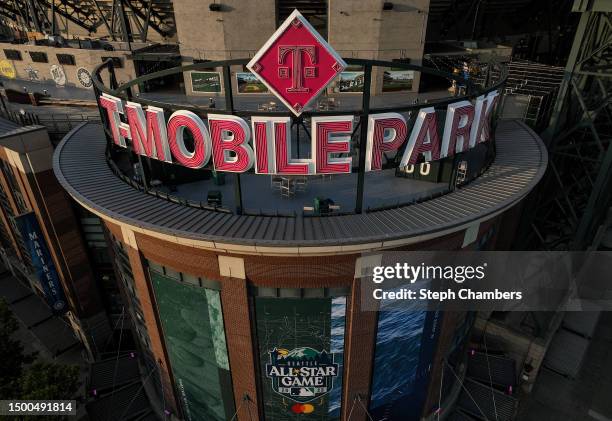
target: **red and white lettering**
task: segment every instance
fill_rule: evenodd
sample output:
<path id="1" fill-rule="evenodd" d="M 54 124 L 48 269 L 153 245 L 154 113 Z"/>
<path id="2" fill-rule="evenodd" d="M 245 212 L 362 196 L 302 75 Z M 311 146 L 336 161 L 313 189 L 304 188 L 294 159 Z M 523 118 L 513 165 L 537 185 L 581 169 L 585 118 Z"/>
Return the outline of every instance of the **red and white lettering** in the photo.
<path id="1" fill-rule="evenodd" d="M 498 91 L 492 91 L 486 96 L 479 96 L 476 101 L 474 123 L 473 121 L 470 137 L 470 147 L 474 147 L 477 143 L 485 142 L 490 139 L 490 128 L 492 112 L 497 104 L 499 97 Z"/>
<path id="2" fill-rule="evenodd" d="M 214 168 L 218 171 L 239 173 L 249 171 L 254 165 L 256 174 L 308 175 L 319 174 L 350 173 L 352 168 L 351 141 L 354 116 L 312 116 L 310 158 L 294 158 L 292 152 L 291 130 L 291 117 L 251 117 L 251 125 L 242 118 L 230 115 L 209 115 L 207 126 L 194 112 L 183 110 L 174 112 L 165 126 L 164 112 L 161 108 L 150 106 L 145 109 L 140 104 L 133 102 L 122 103 L 120 98 L 105 94 L 99 97 L 100 105 L 105 111 L 114 143 L 127 149 L 129 138 L 136 154 L 196 169 L 206 166 L 212 157 Z M 406 119 L 402 114 L 393 112 L 370 115 L 368 121 L 365 156 L 365 171 L 382 170 L 385 159 L 398 159 L 397 151 L 406 143 L 400 162 L 400 168 L 405 171 L 422 161 L 427 163 L 463 152 L 491 138 L 491 120 L 499 99 L 499 92 L 493 91 L 477 98 L 474 105 L 465 100 L 448 105 L 442 139 L 438 131 L 437 114 L 433 107 L 421 108 L 409 135 Z M 122 121 L 121 114 L 125 114 L 126 123 Z M 185 129 L 191 134 L 185 137 Z M 253 140 L 250 144 L 251 132 Z"/>
<path id="3" fill-rule="evenodd" d="M 439 159 L 440 153 L 440 142 L 437 127 L 436 113 L 434 107 L 429 107 L 420 109 L 405 150 L 400 163 L 400 168 L 404 168 L 409 165 L 417 164 L 419 156 L 423 155 L 426 162 Z"/>
<path id="4" fill-rule="evenodd" d="M 448 105 L 444 130 L 442 140 L 440 158 L 449 157 L 468 149 L 472 124 L 474 117 L 474 106 L 468 101 L 462 101 Z"/>
<path id="5" fill-rule="evenodd" d="M 311 156 L 314 158 L 316 167 L 314 171 L 318 174 L 327 174 L 350 173 L 352 165 L 352 157 L 346 157 L 330 156 L 350 152 L 350 143 L 353 124 L 353 116 L 348 116 L 322 117 L 312 117 L 311 128 L 312 138 L 312 149 Z"/>
<path id="6" fill-rule="evenodd" d="M 120 114 L 124 113 L 123 107 L 121 99 L 107 94 L 102 94 L 99 99 L 100 106 L 106 110 L 114 143 L 119 146 L 127 148 L 126 139 L 130 137 L 129 126 L 121 121 Z"/>
<path id="7" fill-rule="evenodd" d="M 204 167 L 210 159 L 212 146 L 209 132 L 202 121 L 197 115 L 190 111 L 181 110 L 173 113 L 169 119 L 167 127 L 168 133 L 168 141 L 172 154 L 177 162 L 186 167 L 195 169 Z M 193 138 L 194 151 L 189 151 L 186 146 L 184 139 L 184 130 L 188 128 Z"/>
<path id="8" fill-rule="evenodd" d="M 271 152 L 273 154 L 273 148 L 268 141 L 268 132 L 269 128 L 267 123 L 261 121 L 257 122 L 252 120 L 253 132 L 253 145 L 256 157 L 255 168 L 256 174 L 267 174 L 272 173 L 270 167 L 274 160 L 270 158 Z"/>
<path id="9" fill-rule="evenodd" d="M 141 105 L 133 102 L 127 102 L 125 108 L 131 134 L 130 136 L 135 153 L 166 162 L 172 162 L 171 158 L 171 154 L 168 142 L 165 119 L 163 109 L 152 106 L 148 106 L 146 112 L 146 119 Z"/>
<path id="10" fill-rule="evenodd" d="M 403 116 L 398 113 L 383 113 L 369 116 L 368 123 L 365 171 L 371 171 L 380 170 L 382 167 L 382 161 L 383 155 L 387 152 L 396 151 L 402 144 L 406 138 L 407 132 L 407 125 Z"/>
<path id="11" fill-rule="evenodd" d="M 240 173 L 249 170 L 253 165 L 255 159 L 253 150 L 248 143 L 250 136 L 250 131 L 246 122 L 240 117 L 229 115 L 221 115 L 209 114 L 208 120 L 212 144 L 212 153 L 214 166 L 216 171 L 235 172 Z"/>
<path id="12" fill-rule="evenodd" d="M 291 120 L 287 117 L 254 117 L 251 118 L 253 138 L 253 146 L 255 153 L 255 170 L 256 174 L 276 174 L 275 141 L 275 123 L 289 124 Z"/>
<path id="13" fill-rule="evenodd" d="M 276 173 L 284 175 L 302 175 L 313 174 L 314 166 L 311 159 L 298 159 L 292 158 L 291 137 L 290 130 L 291 132 L 290 118 L 286 117 L 284 121 L 275 121 L 272 123 L 274 128 L 274 137 Z"/>

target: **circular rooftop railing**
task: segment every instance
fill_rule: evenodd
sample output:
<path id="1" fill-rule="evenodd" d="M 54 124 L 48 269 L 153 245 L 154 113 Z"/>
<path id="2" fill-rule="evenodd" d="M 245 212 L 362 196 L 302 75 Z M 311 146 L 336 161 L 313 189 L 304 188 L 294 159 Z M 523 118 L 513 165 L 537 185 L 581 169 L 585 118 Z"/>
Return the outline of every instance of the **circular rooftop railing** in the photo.
<path id="1" fill-rule="evenodd" d="M 368 116 L 382 113 L 401 113 L 410 126 L 421 108 L 434 107 L 438 121 L 443 122 L 448 105 L 462 101 L 473 101 L 494 91 L 501 93 L 508 73 L 503 65 L 491 63 L 484 67 L 479 74 L 466 77 L 406 63 L 359 59 L 345 59 L 348 66 L 363 69 L 363 91 L 357 94 L 327 93 L 321 96 L 325 99 L 313 109 L 307 109 L 296 118 L 282 104 L 265 109 L 254 106 L 254 100 L 245 100 L 245 95 L 236 94 L 232 88 L 232 71 L 247 64 L 248 59 L 214 61 L 177 67 L 145 75 L 122 84 L 117 83 L 112 60 L 109 59 L 96 67 L 93 73 L 93 83 L 97 101 L 102 93 L 126 100 L 161 108 L 167 116 L 178 110 L 189 110 L 204 119 L 209 113 L 233 115 L 248 119 L 254 116 L 284 117 L 292 116 L 291 129 L 297 141 L 298 158 L 308 157 L 308 151 L 300 151 L 300 144 L 310 139 L 308 123 L 313 116 L 337 116 L 350 114 L 354 116 L 354 128 L 351 134 L 352 173 L 329 180 L 318 176 L 306 176 L 304 183 L 310 187 L 310 193 L 285 198 L 280 194 L 270 193 L 259 175 L 252 173 L 226 175 L 230 179 L 219 185 L 219 175 L 210 168 L 190 170 L 135 154 L 131 145 L 126 149 L 116 147 L 109 129 L 107 114 L 100 112 L 108 142 L 107 159 L 111 170 L 121 179 L 135 188 L 160 198 L 187 206 L 236 214 L 298 216 L 321 216 L 370 212 L 406 206 L 446 194 L 470 182 L 485 172 L 495 157 L 495 127 L 498 113 L 493 114 L 490 133 L 491 141 L 432 163 L 419 162 L 410 173 L 398 170 L 399 151 L 393 156 L 387 157 L 379 174 L 366 171 L 365 162 Z M 133 94 L 134 89 L 149 81 L 168 76 L 203 70 L 220 72 L 223 89 L 220 96 L 216 97 L 214 107 L 192 104 L 189 97 L 176 96 L 177 101 L 164 101 L 147 94 Z M 457 95 L 425 100 L 417 94 L 383 94 L 372 97 L 373 70 L 383 70 L 387 68 L 407 70 L 445 79 L 459 87 Z M 224 201 L 211 200 L 210 192 L 219 192 Z M 274 177 L 270 177 L 270 190 L 277 191 Z M 288 183 L 299 184 L 302 180 L 292 179 Z M 202 170 L 211 170 L 203 177 Z M 102 81 L 107 78 L 108 86 Z"/>

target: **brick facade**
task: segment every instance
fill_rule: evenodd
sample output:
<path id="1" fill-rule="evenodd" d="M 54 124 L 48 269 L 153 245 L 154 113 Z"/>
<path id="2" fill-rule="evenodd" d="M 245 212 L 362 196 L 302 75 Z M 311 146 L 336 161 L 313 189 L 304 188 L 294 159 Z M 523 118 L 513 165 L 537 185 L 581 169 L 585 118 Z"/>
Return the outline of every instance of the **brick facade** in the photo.
<path id="1" fill-rule="evenodd" d="M 26 257 L 18 246 L 16 238 L 20 233 L 16 232 L 10 222 L 8 212 L 15 216 L 32 211 L 36 216 L 46 243 L 56 268 L 72 314 L 73 328 L 80 331 L 76 335 L 84 339 L 84 345 L 92 357 L 98 353 L 96 343 L 105 343 L 111 333 L 110 326 L 104 312 L 102 302 L 76 216 L 70 198 L 54 176 L 52 168 L 52 160 L 53 148 L 45 129 L 41 127 L 29 127 L 4 136 L 0 140 L 0 158 L 3 162 L 3 168 L 0 172 L 0 185 L 7 198 L 9 209 L 1 209 L 0 223 L 4 224 L 4 230 L 8 233 L 16 256 L 23 262 Z M 9 183 L 9 177 L 15 181 Z"/>
<path id="2" fill-rule="evenodd" d="M 367 420 L 367 415 L 356 400 L 361 399 L 364 405 L 368 406 L 373 371 L 378 313 L 360 309 L 360 282 L 355 276 L 358 254 L 287 257 L 225 253 L 181 244 L 155 236 L 135 232 L 128 226 L 122 226 L 106 221 L 107 229 L 128 247 L 135 280 L 152 343 L 152 351 L 161 366 L 165 391 L 173 390 L 171 370 L 165 347 L 152 291 L 146 275 L 145 259 L 180 272 L 218 281 L 221 285 L 222 307 L 235 402 L 239 420 L 248 420 L 256 414 L 262 417 L 262 397 L 259 388 L 258 352 L 252 301 L 248 291 L 250 286 L 273 288 L 344 288 L 348 291 L 344 351 L 344 375 L 341 419 L 346 420 L 353 406 L 352 420 Z M 433 362 L 433 371 L 440 370 L 461 316 L 457 313 L 449 313 L 443 317 L 439 341 Z M 423 242 L 401 248 L 401 250 L 450 250 L 463 248 L 467 235 L 465 229 L 454 233 L 433 238 Z M 502 218 L 498 217 L 474 226 L 476 239 L 464 247 L 471 250 L 484 245 L 477 241 L 486 235 L 489 239 L 484 246 L 490 248 Z M 439 375 L 432 375 L 429 382 L 428 395 L 424 410 L 427 411 L 437 404 Z M 166 397 L 176 405 L 177 397 Z M 251 402 L 242 403 L 246 395 Z"/>

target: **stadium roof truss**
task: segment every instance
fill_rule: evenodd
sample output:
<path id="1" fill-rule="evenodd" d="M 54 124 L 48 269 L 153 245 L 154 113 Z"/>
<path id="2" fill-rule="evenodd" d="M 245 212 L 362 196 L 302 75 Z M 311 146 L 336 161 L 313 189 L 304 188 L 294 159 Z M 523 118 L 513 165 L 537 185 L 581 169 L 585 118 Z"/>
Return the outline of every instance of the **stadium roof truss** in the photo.
<path id="1" fill-rule="evenodd" d="M 573 11 L 581 13 L 580 21 L 549 126 L 543 137 L 548 145 L 550 156 L 550 173 L 542 185 L 536 217 L 532 225 L 533 231 L 547 249 L 580 249 L 596 245 L 597 240 L 605 227 L 607 215 L 612 204 L 612 98 L 612 5 L 608 2 L 599 1 L 589 2 L 575 0 Z"/>
<path id="2" fill-rule="evenodd" d="M 44 33 L 49 35 L 68 34 L 68 21 L 86 30 L 91 34 L 98 33 L 98 29 L 103 27 L 102 36 L 109 36 L 112 40 L 131 41 L 138 39 L 146 42 L 150 28 L 165 38 L 171 38 L 175 33 L 174 13 L 171 0 L 22 0 L 5 0 L 0 3 L 0 16 L 11 20 L 24 30 Z"/>

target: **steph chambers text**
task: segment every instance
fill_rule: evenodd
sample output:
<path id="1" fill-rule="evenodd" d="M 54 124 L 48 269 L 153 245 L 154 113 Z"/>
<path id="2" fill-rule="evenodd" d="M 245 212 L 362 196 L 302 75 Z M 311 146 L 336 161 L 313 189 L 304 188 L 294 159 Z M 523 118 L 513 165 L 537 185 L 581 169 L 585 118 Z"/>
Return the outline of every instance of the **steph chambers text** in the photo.
<path id="1" fill-rule="evenodd" d="M 404 288 L 399 290 L 392 290 L 386 291 L 382 289 L 373 289 L 373 298 L 377 300 L 422 300 L 433 301 L 466 300 L 522 300 L 523 296 L 522 291 L 502 291 L 498 289 L 491 291 L 475 291 L 471 289 L 460 289 L 456 291 L 451 289 L 443 291 L 434 291 L 425 288 L 417 290 L 408 289 Z"/>

